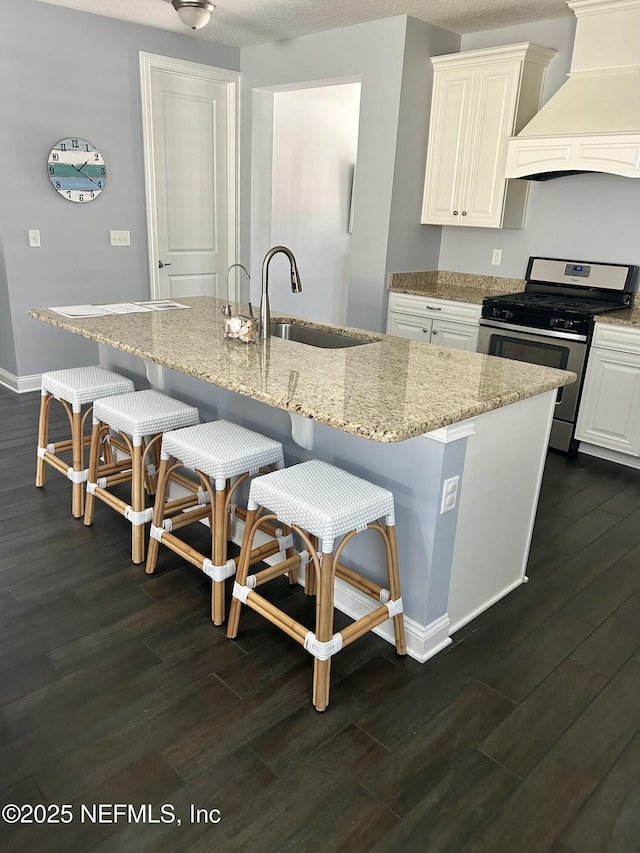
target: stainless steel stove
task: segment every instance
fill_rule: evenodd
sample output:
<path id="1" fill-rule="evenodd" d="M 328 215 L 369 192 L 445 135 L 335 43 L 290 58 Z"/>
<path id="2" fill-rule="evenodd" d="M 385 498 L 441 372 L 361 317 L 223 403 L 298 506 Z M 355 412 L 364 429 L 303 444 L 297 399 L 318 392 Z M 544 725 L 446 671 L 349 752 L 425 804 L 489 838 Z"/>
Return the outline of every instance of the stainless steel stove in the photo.
<path id="1" fill-rule="evenodd" d="M 574 371 L 578 377 L 577 383 L 559 389 L 550 441 L 550 447 L 567 452 L 577 450 L 574 434 L 583 377 L 596 315 L 628 307 L 633 304 L 638 269 L 635 265 L 610 264 L 536 257 L 530 257 L 527 268 L 525 291 L 488 297 L 483 301 L 478 348 L 478 352 Z"/>

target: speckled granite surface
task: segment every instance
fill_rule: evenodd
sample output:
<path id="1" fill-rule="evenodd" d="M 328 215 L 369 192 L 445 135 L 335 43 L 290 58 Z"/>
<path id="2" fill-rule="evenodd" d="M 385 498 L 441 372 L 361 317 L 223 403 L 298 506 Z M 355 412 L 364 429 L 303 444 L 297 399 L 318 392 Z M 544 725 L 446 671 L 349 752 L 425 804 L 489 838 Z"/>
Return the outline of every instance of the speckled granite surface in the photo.
<path id="1" fill-rule="evenodd" d="M 631 308 L 619 310 L 595 316 L 596 323 L 604 323 L 614 325 L 619 325 L 640 328 L 640 295 L 636 294 L 634 306 Z"/>
<path id="2" fill-rule="evenodd" d="M 525 287 L 525 280 L 508 278 L 441 271 L 422 271 L 390 273 L 388 282 L 390 291 L 425 296 L 475 304 L 481 304 L 484 297 L 495 294 L 521 292 Z M 620 310 L 596 316 L 594 321 L 612 324 L 640 328 L 640 295 L 636 295 L 634 308 Z"/>
<path id="3" fill-rule="evenodd" d="M 492 294 L 520 292 L 525 288 L 525 280 L 492 276 L 487 276 L 441 271 L 426 271 L 422 272 L 399 272 L 389 274 L 389 290 L 397 292 L 426 296 L 476 304 L 481 304 L 484 297 Z"/>
<path id="4" fill-rule="evenodd" d="M 77 320 L 64 317 L 48 309 L 33 309 L 28 314 L 36 319 L 285 410 L 299 414 L 344 431 L 380 442 L 395 442 L 414 437 L 575 381 L 574 373 L 346 328 L 351 335 L 377 339 L 374 343 L 343 349 L 321 349 L 275 338 L 253 345 L 224 339 L 220 301 L 209 297 L 192 297 L 179 300 L 192 307 L 188 310 L 127 314 Z M 338 327 L 301 320 L 303 324 L 333 329 Z"/>

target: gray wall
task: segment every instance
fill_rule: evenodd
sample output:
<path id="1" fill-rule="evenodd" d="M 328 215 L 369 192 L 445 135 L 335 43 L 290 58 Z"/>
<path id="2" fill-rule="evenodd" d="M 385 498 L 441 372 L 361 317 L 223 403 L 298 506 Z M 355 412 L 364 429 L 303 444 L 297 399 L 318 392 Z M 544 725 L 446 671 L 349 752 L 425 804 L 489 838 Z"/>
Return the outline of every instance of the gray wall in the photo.
<path id="1" fill-rule="evenodd" d="M 2 232 L 0 230 L 0 370 L 4 369 L 15 376 L 17 372 L 16 355 L 12 324 L 11 310 L 6 269 Z"/>
<path id="2" fill-rule="evenodd" d="M 523 278 L 529 255 L 558 256 L 584 260 L 640 264 L 640 241 L 638 237 L 638 212 L 640 208 L 640 181 L 616 176 L 594 174 L 565 177 L 542 183 L 532 182 L 524 230 L 443 227 L 438 269 Z M 575 19 L 571 17 L 465 35 L 462 39 L 462 51 L 527 41 L 558 49 L 558 54 L 548 67 L 542 102 L 547 101 L 563 83 L 569 70 L 574 37 Z M 491 255 L 495 247 L 503 250 L 501 267 L 491 266 Z"/>
<path id="3" fill-rule="evenodd" d="M 6 158 L 0 207 L 0 231 L 4 240 L 8 289 L 0 288 L 1 333 L 5 338 L 5 317 L 12 311 L 15 357 L 12 363 L 10 347 L 0 344 L 0 366 L 23 377 L 49 369 L 97 361 L 96 345 L 30 319 L 27 314 L 29 307 L 148 298 L 149 292 L 139 72 L 139 50 L 236 70 L 241 66 L 239 49 L 29 0 L 0 0 L 0 102 L 2 109 L 0 144 Z M 106 158 L 109 182 L 101 196 L 89 204 L 76 204 L 63 200 L 51 187 L 46 171 L 47 156 L 55 141 L 71 135 L 83 136 L 99 148 Z M 110 229 L 131 231 L 131 248 L 109 247 Z M 42 248 L 30 249 L 26 230 L 40 229 Z"/>
<path id="4" fill-rule="evenodd" d="M 457 52 L 460 48 L 460 36 L 445 30 L 431 26 L 414 18 L 409 18 L 407 24 L 395 164 L 387 262 L 387 272 L 433 269 L 437 269 L 442 229 L 437 227 L 426 228 L 420 224 L 426 161 L 433 76 L 431 56 Z"/>
<path id="5" fill-rule="evenodd" d="M 347 323 L 376 330 L 384 328 L 386 307 L 386 279 L 389 249 L 392 245 L 397 257 L 401 248 L 410 255 L 415 269 L 436 264 L 439 235 L 427 236 L 412 223 L 410 232 L 399 235 L 407 219 L 407 211 L 416 208 L 416 194 L 411 190 L 406 205 L 401 193 L 407 183 L 423 180 L 430 87 L 411 86 L 403 100 L 403 84 L 408 83 L 409 70 L 416 70 L 422 58 L 426 64 L 426 47 L 443 47 L 435 52 L 453 49 L 458 39 L 450 33 L 399 16 L 298 38 L 244 49 L 242 53 L 243 94 L 242 207 L 242 243 L 247 247 L 254 200 L 250 198 L 252 148 L 251 122 L 254 90 L 337 78 L 360 79 L 362 83 L 353 234 L 351 247 Z M 420 80 L 428 82 L 429 68 L 420 67 Z M 251 257 L 252 270 L 260 269 L 261 257 Z M 262 141 L 253 138 L 253 163 L 258 160 L 255 149 Z M 416 43 L 415 30 L 421 30 L 421 44 Z M 407 157 L 406 161 L 396 170 L 398 157 Z M 414 130 L 422 145 L 411 141 Z M 398 227 L 394 229 L 393 216 L 398 216 Z M 405 61 L 405 47 L 408 43 L 411 47 Z"/>

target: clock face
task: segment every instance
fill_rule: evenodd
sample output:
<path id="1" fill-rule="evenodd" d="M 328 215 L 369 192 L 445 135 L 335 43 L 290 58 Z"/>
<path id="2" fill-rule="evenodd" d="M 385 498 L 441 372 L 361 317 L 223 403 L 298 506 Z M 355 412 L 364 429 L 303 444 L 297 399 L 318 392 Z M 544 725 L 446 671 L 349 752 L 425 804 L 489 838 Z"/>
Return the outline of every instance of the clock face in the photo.
<path id="1" fill-rule="evenodd" d="M 104 188 L 106 181 L 106 169 L 104 159 L 98 150 L 89 142 L 80 138 L 66 138 L 57 142 L 51 150 L 48 157 L 48 172 L 52 185 L 63 198 L 78 203 L 86 203 L 98 197 Z"/>

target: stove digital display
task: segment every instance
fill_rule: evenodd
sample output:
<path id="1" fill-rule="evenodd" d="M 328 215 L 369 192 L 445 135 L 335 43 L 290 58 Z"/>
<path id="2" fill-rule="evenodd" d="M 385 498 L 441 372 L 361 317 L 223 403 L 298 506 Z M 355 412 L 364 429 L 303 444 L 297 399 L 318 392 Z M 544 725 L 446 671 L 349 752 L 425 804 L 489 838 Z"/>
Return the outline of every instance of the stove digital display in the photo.
<path id="1" fill-rule="evenodd" d="M 582 264 L 567 264 L 565 267 L 565 275 L 572 276 L 577 276 L 587 278 L 589 277 L 591 270 L 591 266 Z"/>

